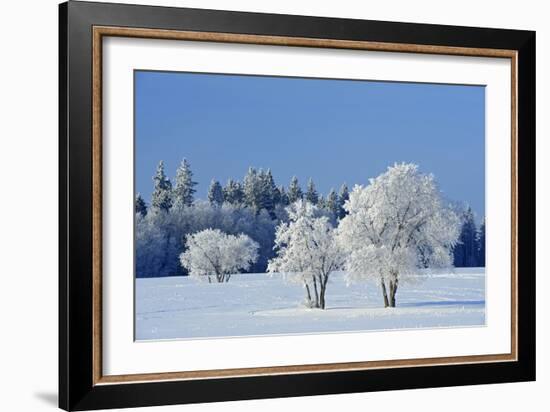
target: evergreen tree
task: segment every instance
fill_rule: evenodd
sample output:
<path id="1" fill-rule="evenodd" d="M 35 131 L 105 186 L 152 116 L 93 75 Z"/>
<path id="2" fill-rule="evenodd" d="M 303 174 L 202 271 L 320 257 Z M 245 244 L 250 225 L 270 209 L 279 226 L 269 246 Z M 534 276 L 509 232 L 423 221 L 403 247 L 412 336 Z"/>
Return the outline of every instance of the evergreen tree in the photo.
<path id="1" fill-rule="evenodd" d="M 224 195 L 222 187 L 220 183 L 216 180 L 212 180 L 208 191 L 208 199 L 211 205 L 214 206 L 221 206 L 223 203 L 224 199 Z"/>
<path id="2" fill-rule="evenodd" d="M 147 214 L 147 208 L 146 204 L 141 195 L 141 194 L 138 193 L 136 198 L 135 205 L 135 213 L 140 214 L 144 218 Z"/>
<path id="3" fill-rule="evenodd" d="M 275 207 L 280 204 L 281 204 L 281 192 L 279 187 L 275 187 L 273 191 L 273 202 Z"/>
<path id="4" fill-rule="evenodd" d="M 239 205 L 243 203 L 244 199 L 244 194 L 242 186 L 239 182 L 232 179 L 229 179 L 224 189 L 223 190 L 224 200 L 229 203 L 235 205 Z"/>
<path id="5" fill-rule="evenodd" d="M 277 189 L 270 169 L 267 169 L 267 171 L 260 170 L 259 176 L 260 182 L 260 207 L 266 210 L 270 215 L 273 219 L 275 217 L 274 213 L 275 205 L 275 193 Z"/>
<path id="6" fill-rule="evenodd" d="M 477 258 L 478 254 L 477 249 L 476 235 L 477 231 L 472 210 L 469 206 L 462 216 L 462 223 L 458 242 L 453 251 L 454 255 L 454 266 L 459 267 L 473 267 L 477 266 Z"/>
<path id="7" fill-rule="evenodd" d="M 254 168 L 250 167 L 248 171 L 243 180 L 243 188 L 245 204 L 252 209 L 257 213 L 259 213 L 262 207 L 262 183 L 258 171 Z"/>
<path id="8" fill-rule="evenodd" d="M 194 193 L 197 191 L 193 188 L 198 184 L 193 181 L 193 172 L 191 171 L 189 162 L 184 158 L 176 172 L 175 185 L 173 193 L 174 206 L 179 208 L 192 205 L 194 198 Z"/>
<path id="9" fill-rule="evenodd" d="M 338 196 L 335 191 L 334 189 L 331 189 L 327 197 L 326 204 L 326 209 L 331 212 L 335 219 L 339 216 L 339 207 Z"/>
<path id="10" fill-rule="evenodd" d="M 160 161 L 157 170 L 156 174 L 153 178 L 154 184 L 154 189 L 151 200 L 151 206 L 153 210 L 167 212 L 171 208 L 172 204 L 172 186 L 170 180 L 166 176 L 164 170 L 164 165 L 163 161 Z"/>
<path id="11" fill-rule="evenodd" d="M 476 236 L 477 250 L 477 265 L 481 267 L 485 267 L 486 262 L 485 261 L 485 255 L 486 251 L 485 244 L 486 240 L 485 233 L 485 219 L 483 219 L 480 226 Z"/>
<path id="12" fill-rule="evenodd" d="M 318 196 L 318 200 L 316 205 L 319 209 L 323 210 L 326 209 L 326 201 L 323 195 L 321 194 L 319 195 Z"/>
<path id="13" fill-rule="evenodd" d="M 305 194 L 305 199 L 314 205 L 318 204 L 319 196 L 316 190 L 315 185 L 311 177 L 308 181 L 306 195 Z"/>
<path id="14" fill-rule="evenodd" d="M 349 198 L 349 191 L 347 186 L 344 182 L 341 187 L 339 191 L 338 200 L 338 211 L 337 215 L 339 219 L 343 219 L 347 214 L 346 210 L 344 208 L 345 203 Z"/>
<path id="15" fill-rule="evenodd" d="M 278 187 L 278 190 L 280 194 L 280 201 L 279 203 L 283 206 L 288 206 L 289 204 L 289 198 L 284 187 L 282 185 Z"/>
<path id="16" fill-rule="evenodd" d="M 288 195 L 289 203 L 291 204 L 297 201 L 298 200 L 302 199 L 303 195 L 296 176 L 293 176 L 291 180 L 288 190 Z"/>

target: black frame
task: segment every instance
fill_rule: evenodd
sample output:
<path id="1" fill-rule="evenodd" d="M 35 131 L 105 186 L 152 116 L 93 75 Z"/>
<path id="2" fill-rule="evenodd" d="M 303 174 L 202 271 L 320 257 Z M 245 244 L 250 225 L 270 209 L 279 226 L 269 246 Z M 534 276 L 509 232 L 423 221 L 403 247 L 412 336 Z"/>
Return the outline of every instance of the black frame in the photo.
<path id="1" fill-rule="evenodd" d="M 313 395 L 525 381 L 535 380 L 535 32 L 511 30 L 296 16 L 70 1 L 59 5 L 59 406 L 66 410 L 82 410 Z M 424 366 L 341 372 L 331 372 L 142 383 L 93 385 L 92 340 L 92 25 L 132 27 L 366 41 L 517 50 L 518 130 L 518 242 L 521 246 L 518 250 L 518 361 L 438 366 Z"/>

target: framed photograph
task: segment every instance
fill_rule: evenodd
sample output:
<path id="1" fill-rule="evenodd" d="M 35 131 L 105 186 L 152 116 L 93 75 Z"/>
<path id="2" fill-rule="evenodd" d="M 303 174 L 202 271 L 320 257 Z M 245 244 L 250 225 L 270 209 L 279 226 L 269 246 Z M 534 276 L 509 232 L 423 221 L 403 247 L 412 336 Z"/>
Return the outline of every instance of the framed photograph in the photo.
<path id="1" fill-rule="evenodd" d="M 59 400 L 61 409 L 81 410 L 535 380 L 535 32 L 524 31 L 70 1 L 60 5 L 60 151 Z"/>

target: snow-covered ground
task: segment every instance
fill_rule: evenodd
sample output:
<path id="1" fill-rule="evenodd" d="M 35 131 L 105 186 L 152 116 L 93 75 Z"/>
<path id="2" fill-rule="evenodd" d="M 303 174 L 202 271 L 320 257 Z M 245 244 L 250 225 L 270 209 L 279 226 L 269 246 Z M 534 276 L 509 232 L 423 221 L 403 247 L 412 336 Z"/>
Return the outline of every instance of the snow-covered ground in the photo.
<path id="1" fill-rule="evenodd" d="M 136 279 L 136 340 L 239 336 L 380 330 L 385 329 L 477 326 L 485 325 L 485 277 L 484 268 L 464 269 L 455 269 L 450 273 L 432 273 L 423 281 L 401 284 L 397 294 L 397 308 L 383 309 L 381 293 L 376 283 L 358 283 L 347 286 L 342 273 L 332 273 L 327 290 L 327 310 L 308 309 L 303 306 L 304 290 L 298 285 L 285 282 L 281 275 L 253 274 L 233 275 L 227 284 L 201 282 L 189 277 L 173 277 Z"/>

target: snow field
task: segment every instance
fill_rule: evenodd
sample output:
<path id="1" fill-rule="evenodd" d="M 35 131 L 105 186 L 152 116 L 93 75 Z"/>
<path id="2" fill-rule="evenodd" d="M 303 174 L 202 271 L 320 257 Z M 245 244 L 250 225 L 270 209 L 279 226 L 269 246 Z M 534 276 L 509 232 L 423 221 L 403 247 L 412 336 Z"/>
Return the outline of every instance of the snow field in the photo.
<path id="1" fill-rule="evenodd" d="M 485 322 L 485 277 L 484 268 L 458 268 L 450 272 L 428 272 L 420 279 L 400 284 L 396 308 L 383 308 L 382 295 L 375 281 L 347 284 L 343 272 L 332 272 L 327 289 L 327 310 L 305 308 L 305 291 L 300 285 L 286 282 L 282 274 L 234 274 L 228 283 L 209 283 L 188 277 L 136 278 L 136 340 L 151 340 L 251 336 L 263 335 L 366 331 L 419 328 L 458 327 L 483 326 Z"/>

